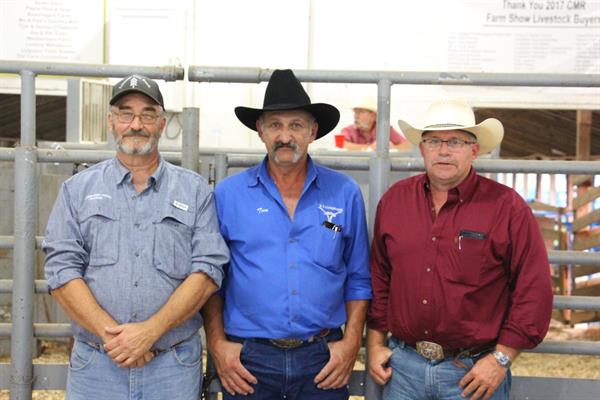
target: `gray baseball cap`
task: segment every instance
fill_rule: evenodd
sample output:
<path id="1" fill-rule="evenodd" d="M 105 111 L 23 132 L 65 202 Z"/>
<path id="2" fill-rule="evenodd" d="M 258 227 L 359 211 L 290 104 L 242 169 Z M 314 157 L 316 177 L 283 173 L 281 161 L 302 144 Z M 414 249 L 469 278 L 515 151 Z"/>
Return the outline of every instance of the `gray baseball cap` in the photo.
<path id="1" fill-rule="evenodd" d="M 158 85 L 155 81 L 142 75 L 135 74 L 126 77 L 113 86 L 112 97 L 110 101 L 110 105 L 113 105 L 123 96 L 130 93 L 142 93 L 160 105 L 164 109 L 164 101 Z"/>

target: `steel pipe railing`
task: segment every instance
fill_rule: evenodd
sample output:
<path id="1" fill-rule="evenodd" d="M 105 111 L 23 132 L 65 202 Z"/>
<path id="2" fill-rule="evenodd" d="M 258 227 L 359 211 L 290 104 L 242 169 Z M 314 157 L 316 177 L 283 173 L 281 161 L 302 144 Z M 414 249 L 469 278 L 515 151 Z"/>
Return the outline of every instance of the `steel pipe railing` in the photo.
<path id="1" fill-rule="evenodd" d="M 508 173 L 589 174 L 593 175 L 600 174 L 600 161 L 575 161 L 490 159 L 481 158 L 475 161 L 474 165 L 477 171 L 483 173 L 494 173 L 503 172 Z M 113 157 L 115 153 L 111 150 L 68 150 L 38 149 L 38 162 L 59 163 L 96 163 Z M 358 157 L 354 156 L 348 157 L 336 154 L 327 155 L 317 154 L 312 157 L 322 165 L 343 170 L 349 170 L 368 171 L 370 157 Z M 422 158 L 400 157 L 391 157 L 391 170 L 407 172 L 424 170 Z M 264 154 L 230 154 L 227 167 L 247 167 L 255 165 L 263 159 Z M 15 149 L 5 148 L 0 148 L 0 161 L 13 161 L 15 157 Z M 169 162 L 181 164 L 181 152 L 162 152 L 161 155 Z M 199 154 L 223 154 L 204 150 Z"/>
<path id="2" fill-rule="evenodd" d="M 492 73 L 458 72 L 380 71 L 354 71 L 310 70 L 294 69 L 294 73 L 302 82 L 345 83 L 369 83 L 376 84 L 383 80 L 388 81 L 392 84 L 454 85 L 483 86 L 524 86 L 547 87 L 600 87 L 600 74 L 539 74 L 517 73 Z M 242 68 L 199 66 L 188 66 L 188 80 L 200 82 L 257 83 L 268 81 L 273 70 L 257 68 Z"/>
<path id="3" fill-rule="evenodd" d="M 0 63 L 0 73 L 12 73 L 17 74 L 23 71 L 29 71 L 37 75 L 81 76 L 96 77 L 124 77 L 130 74 L 135 73 L 156 79 L 161 79 L 168 81 L 183 80 L 185 72 L 184 67 L 174 66 L 153 66 L 116 65 L 96 64 L 58 63 L 37 62 L 10 60 L 2 60 Z"/>

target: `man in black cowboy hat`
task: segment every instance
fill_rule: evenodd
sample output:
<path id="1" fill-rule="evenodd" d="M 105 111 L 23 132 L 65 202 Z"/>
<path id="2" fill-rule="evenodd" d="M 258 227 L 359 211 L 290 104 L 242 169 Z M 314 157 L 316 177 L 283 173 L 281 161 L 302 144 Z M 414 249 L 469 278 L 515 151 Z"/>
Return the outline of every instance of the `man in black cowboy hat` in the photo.
<path id="1" fill-rule="evenodd" d="M 310 103 L 310 99 L 291 70 L 275 70 L 266 89 L 263 109 L 238 107 L 234 110 L 239 120 L 249 128 L 257 131 L 268 152 L 261 164 L 226 179 L 217 186 L 215 193 L 222 234 L 230 248 L 231 258 L 222 292 L 211 298 L 204 309 L 208 345 L 220 377 L 226 399 L 242 394 L 254 399 L 348 399 L 347 384 L 360 346 L 367 305 L 371 295 L 368 261 L 368 241 L 363 200 L 358 185 L 347 176 L 315 164 L 307 153 L 308 144 L 332 131 L 339 119 L 339 111 L 331 105 Z"/>

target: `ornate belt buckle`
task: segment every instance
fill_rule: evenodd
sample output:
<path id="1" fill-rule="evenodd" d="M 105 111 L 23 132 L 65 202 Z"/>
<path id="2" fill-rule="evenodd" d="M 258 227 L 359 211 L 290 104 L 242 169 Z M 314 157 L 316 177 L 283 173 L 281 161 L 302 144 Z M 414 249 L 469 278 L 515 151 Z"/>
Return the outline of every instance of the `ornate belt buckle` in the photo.
<path id="1" fill-rule="evenodd" d="M 444 359 L 443 347 L 437 343 L 425 341 L 420 341 L 416 343 L 416 347 L 417 353 L 427 359 L 435 361 Z"/>
<path id="2" fill-rule="evenodd" d="M 284 349 L 290 349 L 295 348 L 299 346 L 303 343 L 303 340 L 299 339 L 291 338 L 285 338 L 283 339 L 271 339 L 270 342 L 276 346 L 281 348 Z"/>

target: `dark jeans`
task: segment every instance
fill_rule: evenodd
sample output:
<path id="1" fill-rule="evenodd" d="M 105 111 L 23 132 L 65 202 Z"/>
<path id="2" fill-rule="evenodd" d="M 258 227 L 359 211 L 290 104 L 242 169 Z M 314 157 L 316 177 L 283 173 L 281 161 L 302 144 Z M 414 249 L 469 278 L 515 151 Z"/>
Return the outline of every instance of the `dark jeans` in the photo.
<path id="1" fill-rule="evenodd" d="M 232 396 L 224 392 L 223 399 L 275 400 L 346 400 L 349 396 L 347 387 L 329 390 L 322 390 L 317 388 L 313 381 L 316 376 L 329 360 L 330 356 L 327 342 L 341 339 L 342 334 L 337 330 L 327 336 L 293 349 L 281 349 L 263 340 L 245 339 L 233 337 L 228 338 L 244 344 L 241 353 L 241 362 L 258 380 L 257 384 L 253 386 L 255 393 L 247 396 Z"/>

